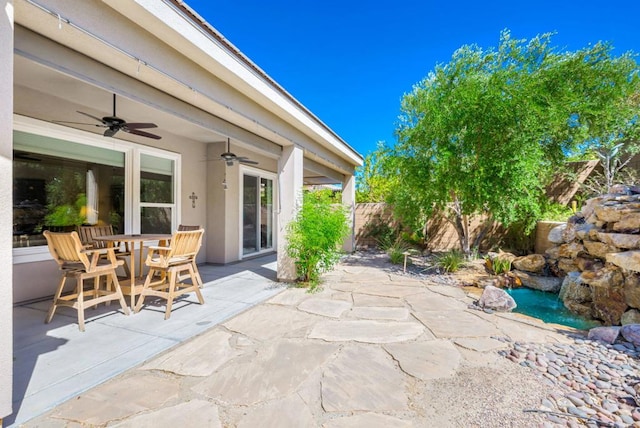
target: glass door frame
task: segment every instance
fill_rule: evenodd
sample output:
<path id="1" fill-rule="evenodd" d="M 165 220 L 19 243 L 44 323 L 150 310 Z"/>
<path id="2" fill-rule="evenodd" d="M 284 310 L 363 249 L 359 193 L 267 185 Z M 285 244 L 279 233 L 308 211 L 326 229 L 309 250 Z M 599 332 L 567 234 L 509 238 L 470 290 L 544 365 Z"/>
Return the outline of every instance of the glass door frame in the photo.
<path id="1" fill-rule="evenodd" d="M 278 200 L 278 187 L 277 174 L 244 165 L 240 165 L 239 190 L 238 200 L 239 206 L 239 259 L 250 258 L 258 255 L 275 252 L 277 248 L 277 210 L 279 209 L 276 203 Z M 259 250 L 255 252 L 244 254 L 244 201 L 244 179 L 245 175 L 256 177 L 258 185 L 257 187 L 259 192 L 261 179 L 268 179 L 272 181 L 272 190 L 273 188 L 271 222 L 272 228 L 271 232 L 272 238 L 272 246 L 268 248 Z M 261 211 L 258 206 L 256 219 L 256 223 L 258 231 L 261 221 Z M 256 237 L 258 244 L 260 241 L 259 236 Z M 256 201 L 260 201 L 259 193 Z"/>

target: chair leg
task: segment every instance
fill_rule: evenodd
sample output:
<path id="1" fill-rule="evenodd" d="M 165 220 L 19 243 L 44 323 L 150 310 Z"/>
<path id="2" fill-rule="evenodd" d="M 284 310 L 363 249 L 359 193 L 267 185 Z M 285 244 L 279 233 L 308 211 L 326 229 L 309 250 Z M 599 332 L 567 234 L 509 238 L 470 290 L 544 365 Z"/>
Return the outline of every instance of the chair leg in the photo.
<path id="1" fill-rule="evenodd" d="M 78 322 L 80 332 L 85 332 L 84 305 L 84 284 L 82 278 L 78 277 L 77 280 L 77 300 L 76 305 L 78 317 Z"/>
<path id="2" fill-rule="evenodd" d="M 67 278 L 65 274 L 63 273 L 62 277 L 59 283 L 58 287 L 54 296 L 53 302 L 51 306 L 45 319 L 45 323 L 50 323 L 53 317 L 58 305 L 58 301 L 62 294 L 65 283 Z"/>
<path id="3" fill-rule="evenodd" d="M 165 314 L 165 320 L 169 319 L 171 313 L 173 300 L 175 295 L 175 291 L 177 275 L 177 271 L 171 270 L 169 274 L 170 276 L 170 281 L 167 299 L 167 302 Z"/>
<path id="4" fill-rule="evenodd" d="M 100 281 L 101 277 L 99 276 L 93 277 L 94 281 L 93 298 L 95 298 L 99 296 L 100 285 Z M 97 303 L 93 305 L 92 306 L 93 309 L 97 308 L 98 304 Z"/>
<path id="5" fill-rule="evenodd" d="M 135 304 L 134 313 L 138 313 L 143 305 L 146 293 L 149 287 L 155 271 L 153 268 L 150 268 L 139 296 L 138 299 L 137 303 Z M 132 292 L 132 297 L 133 295 L 133 290 Z"/>
<path id="6" fill-rule="evenodd" d="M 192 267 L 196 277 L 198 285 L 199 288 L 203 288 L 203 282 L 196 264 L 195 260 L 193 260 L 192 263 Z"/>
<path id="7" fill-rule="evenodd" d="M 202 288 L 202 281 L 198 282 L 199 276 L 197 270 L 194 270 L 193 266 L 189 265 L 189 273 L 191 277 L 192 281 L 195 286 L 194 285 L 194 290 L 198 299 L 200 304 L 204 304 L 204 299 L 201 293 L 200 288 Z"/>
<path id="8" fill-rule="evenodd" d="M 120 304 L 123 311 L 127 316 L 130 315 L 129 307 L 126 303 L 125 299 L 119 284 L 115 270 L 113 270 L 110 275 L 107 279 L 108 286 L 110 290 L 110 288 L 112 283 L 115 289 L 115 294 L 118 298 Z"/>

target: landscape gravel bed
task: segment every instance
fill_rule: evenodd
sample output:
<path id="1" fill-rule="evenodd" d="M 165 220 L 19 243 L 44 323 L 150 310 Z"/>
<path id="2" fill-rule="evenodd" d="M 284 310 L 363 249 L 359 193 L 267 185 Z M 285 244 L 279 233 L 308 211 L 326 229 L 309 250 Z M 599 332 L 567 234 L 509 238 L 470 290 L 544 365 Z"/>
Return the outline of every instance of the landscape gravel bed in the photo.
<path id="1" fill-rule="evenodd" d="M 640 365 L 638 361 L 640 350 L 627 342 L 619 342 L 611 345 L 575 337 L 572 344 L 548 343 L 513 343 L 509 349 L 498 352 L 509 360 L 531 369 L 551 385 L 560 388 L 561 394 L 553 393 L 542 401 L 540 408 L 529 410 L 546 414 L 551 426 L 562 426 L 619 427 L 640 427 Z"/>

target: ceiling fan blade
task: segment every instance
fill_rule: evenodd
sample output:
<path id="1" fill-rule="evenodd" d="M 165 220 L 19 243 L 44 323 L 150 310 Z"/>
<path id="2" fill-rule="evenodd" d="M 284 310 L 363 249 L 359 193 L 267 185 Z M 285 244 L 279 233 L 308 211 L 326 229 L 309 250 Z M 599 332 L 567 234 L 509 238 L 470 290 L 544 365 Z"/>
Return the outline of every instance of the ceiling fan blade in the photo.
<path id="1" fill-rule="evenodd" d="M 109 127 L 111 128 L 106 129 L 103 135 L 107 137 L 112 137 L 121 129 L 117 128 Z"/>
<path id="2" fill-rule="evenodd" d="M 104 127 L 106 126 L 102 124 L 86 123 L 81 122 L 65 121 L 54 120 L 51 122 L 56 123 L 65 124 L 69 124 L 84 125 L 89 126 Z"/>
<path id="3" fill-rule="evenodd" d="M 144 131 L 140 131 L 135 129 L 124 129 L 122 130 L 126 132 L 132 134 L 149 138 L 160 140 L 163 137 L 153 134 Z"/>
<path id="4" fill-rule="evenodd" d="M 134 129 L 153 128 L 157 128 L 157 125 L 153 123 L 130 123 L 126 122 L 126 127 L 131 130 Z"/>
<path id="5" fill-rule="evenodd" d="M 79 113 L 91 118 L 105 125 L 106 125 L 102 119 L 87 113 L 79 111 L 76 112 Z"/>

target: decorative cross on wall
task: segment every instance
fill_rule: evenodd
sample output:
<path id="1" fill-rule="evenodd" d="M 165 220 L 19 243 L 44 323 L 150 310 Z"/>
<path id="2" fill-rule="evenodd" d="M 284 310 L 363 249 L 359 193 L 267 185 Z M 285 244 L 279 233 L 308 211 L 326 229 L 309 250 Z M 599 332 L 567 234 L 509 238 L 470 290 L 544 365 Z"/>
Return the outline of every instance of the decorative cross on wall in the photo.
<path id="1" fill-rule="evenodd" d="M 196 208 L 196 201 L 198 198 L 194 191 L 191 195 L 190 197 L 189 195 L 189 199 L 193 200 L 192 201 L 192 208 Z"/>

